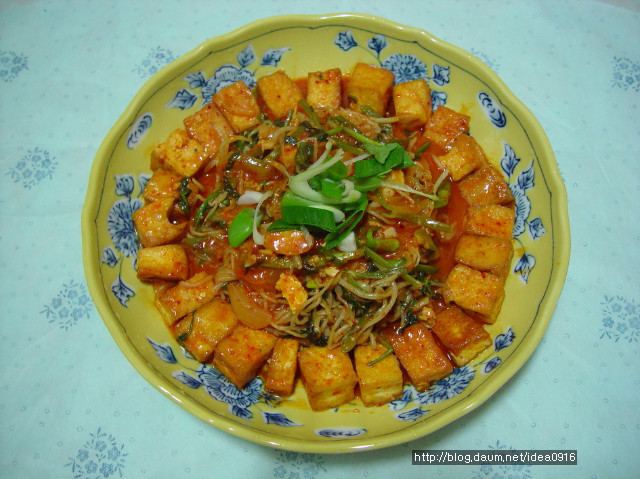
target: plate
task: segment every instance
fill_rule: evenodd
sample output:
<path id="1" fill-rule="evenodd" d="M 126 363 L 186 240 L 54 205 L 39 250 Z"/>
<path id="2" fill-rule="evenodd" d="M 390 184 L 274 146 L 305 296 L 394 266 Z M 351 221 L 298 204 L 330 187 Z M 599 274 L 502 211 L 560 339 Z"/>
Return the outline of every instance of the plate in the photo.
<path id="1" fill-rule="evenodd" d="M 487 65 L 469 53 L 436 38 L 425 31 L 364 14 L 335 14 L 319 16 L 284 16 L 268 18 L 207 41 L 155 74 L 139 91 L 101 144 L 92 167 L 82 218 L 84 264 L 88 285 L 96 306 L 114 340 L 131 363 L 148 382 L 193 415 L 218 428 L 256 443 L 299 452 L 330 453 L 362 451 L 403 443 L 428 434 L 448 424 L 481 405 L 521 368 L 541 340 L 560 295 L 568 267 L 570 246 L 566 193 L 551 147 L 540 124 Z M 431 87 L 434 107 L 440 104 L 471 115 L 471 131 L 493 164 L 504 174 L 516 200 L 515 253 L 506 285 L 506 298 L 497 322 L 487 328 L 494 339 L 492 346 L 470 364 L 460 368 L 422 393 L 407 385 L 401 398 L 383 407 L 367 408 L 358 400 L 334 410 L 312 413 L 300 384 L 291 399 L 279 402 L 262 392 L 260 378 L 239 391 L 214 369 L 196 362 L 173 340 L 154 307 L 151 287 L 137 280 L 135 270 L 138 245 L 130 214 L 142 205 L 141 192 L 150 176 L 149 155 L 152 147 L 182 125 L 182 119 L 205 105 L 217 90 L 240 79 L 253 86 L 257 78 L 282 68 L 292 77 L 336 67 L 347 73 L 359 61 L 389 68 L 400 82 L 424 77 Z"/>

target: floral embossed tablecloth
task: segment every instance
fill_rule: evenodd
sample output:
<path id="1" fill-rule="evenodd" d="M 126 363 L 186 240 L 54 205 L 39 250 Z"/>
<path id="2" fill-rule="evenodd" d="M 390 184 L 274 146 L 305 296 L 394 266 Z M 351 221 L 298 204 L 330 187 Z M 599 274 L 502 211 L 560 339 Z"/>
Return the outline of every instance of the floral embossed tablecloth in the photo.
<path id="1" fill-rule="evenodd" d="M 0 478 L 93 478 L 274 477 L 278 478 L 419 477 L 503 478 L 564 477 L 620 478 L 640 476 L 640 253 L 640 109 L 640 6 L 636 1 L 440 2 L 327 1 L 311 5 L 285 0 L 277 2 L 229 2 L 33 1 L 5 0 L 0 6 L 0 196 L 3 213 L 0 240 Z M 89 297 L 82 266 L 80 220 L 91 163 L 100 142 L 138 89 L 154 72 L 207 39 L 263 17 L 291 13 L 327 13 L 342 11 L 370 13 L 425 30 L 474 54 L 490 66 L 539 119 L 551 142 L 568 191 L 572 239 L 572 256 L 565 287 L 543 342 L 519 373 L 483 406 L 430 436 L 399 446 L 361 454 L 320 455 L 285 452 L 255 445 L 207 426 L 162 396 L 134 371 L 112 340 Z M 578 466 L 411 466 L 411 451 L 415 449 L 577 449 Z"/>

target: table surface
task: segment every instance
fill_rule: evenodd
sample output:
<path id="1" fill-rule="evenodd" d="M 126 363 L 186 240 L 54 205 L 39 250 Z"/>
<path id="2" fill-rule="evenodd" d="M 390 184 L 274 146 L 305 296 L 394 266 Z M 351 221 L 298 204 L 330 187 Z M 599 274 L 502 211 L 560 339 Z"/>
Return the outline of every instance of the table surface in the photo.
<path id="1" fill-rule="evenodd" d="M 0 206 L 3 210 L 0 242 L 0 477 L 15 478 L 103 478 L 263 477 L 292 478 L 424 477 L 495 478 L 574 477 L 608 478 L 640 477 L 640 286 L 640 125 L 640 3 L 631 1 L 507 1 L 395 2 L 371 0 L 307 2 L 283 0 L 273 1 L 52 1 L 0 0 Z M 523 369 L 483 406 L 430 436 L 387 449 L 346 455 L 318 455 L 286 452 L 250 443 L 204 424 L 159 393 L 136 372 L 115 345 L 89 297 L 82 265 L 80 219 L 91 165 L 98 146 L 139 88 L 156 70 L 210 38 L 266 16 L 297 13 L 332 13 L 343 11 L 369 13 L 423 29 L 480 57 L 536 115 L 550 139 L 568 192 L 572 242 L 571 261 L 564 289 L 544 339 Z M 508 449 L 577 449 L 578 466 L 411 466 L 411 450 Z"/>

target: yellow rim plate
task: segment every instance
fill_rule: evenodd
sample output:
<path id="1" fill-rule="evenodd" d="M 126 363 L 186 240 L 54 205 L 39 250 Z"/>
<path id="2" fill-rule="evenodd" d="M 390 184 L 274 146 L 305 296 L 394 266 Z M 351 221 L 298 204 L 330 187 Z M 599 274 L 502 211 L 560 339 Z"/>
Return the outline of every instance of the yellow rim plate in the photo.
<path id="1" fill-rule="evenodd" d="M 324 453 L 350 452 L 391 446 L 427 435 L 475 409 L 499 389 L 526 362 L 542 338 L 563 286 L 569 262 L 570 243 L 566 193 L 550 144 L 537 120 L 486 65 L 470 54 L 427 33 L 377 17 L 352 13 L 320 16 L 281 16 L 258 21 L 206 42 L 158 72 L 139 91 L 101 144 L 93 164 L 82 218 L 83 256 L 88 285 L 98 311 L 121 351 L 147 381 L 186 410 L 215 427 L 254 442 L 294 451 Z M 403 399 L 379 408 L 365 408 L 358 400 L 332 411 L 311 412 L 301 386 L 291 399 L 279 403 L 261 394 L 259 379 L 241 392 L 231 390 L 212 368 L 205 368 L 185 355 L 170 336 L 152 304 L 152 290 L 135 277 L 135 238 L 129 213 L 141 205 L 140 193 L 149 174 L 149 151 L 182 123 L 182 119 L 200 108 L 212 90 L 238 78 L 252 79 L 282 68 L 295 78 L 312 71 L 338 67 L 347 73 L 358 60 L 395 69 L 396 78 L 410 79 L 413 74 L 427 78 L 439 101 L 471 115 L 471 131 L 496 167 L 504 172 L 517 200 L 518 219 L 514 231 L 516 252 L 506 287 L 506 297 L 497 323 L 487 328 L 495 339 L 493 347 L 470 364 L 421 394 L 407 385 Z"/>

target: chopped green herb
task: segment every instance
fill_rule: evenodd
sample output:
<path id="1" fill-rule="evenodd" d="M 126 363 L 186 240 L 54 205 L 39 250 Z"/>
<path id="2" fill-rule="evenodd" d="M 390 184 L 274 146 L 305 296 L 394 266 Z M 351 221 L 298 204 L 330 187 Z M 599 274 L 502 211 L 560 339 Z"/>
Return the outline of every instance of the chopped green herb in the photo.
<path id="1" fill-rule="evenodd" d="M 314 109 L 309 104 L 305 99 L 300 99 L 298 103 L 302 108 L 309 118 L 313 126 L 320 129 L 320 120 Z"/>
<path id="2" fill-rule="evenodd" d="M 187 331 L 177 336 L 176 341 L 184 347 L 184 343 L 188 338 L 191 334 L 193 330 L 194 321 L 195 317 L 195 312 L 192 312 L 189 327 Z"/>
<path id="3" fill-rule="evenodd" d="M 189 177 L 184 177 L 180 182 L 178 192 L 179 196 L 179 200 L 177 204 L 178 209 L 186 216 L 189 216 L 190 212 L 190 207 L 187 196 L 191 193 L 191 189 L 189 189 Z"/>
<path id="4" fill-rule="evenodd" d="M 400 302 L 403 325 L 398 331 L 402 334 L 406 328 L 412 325 L 417 323 L 419 320 L 418 316 L 413 309 L 416 300 L 409 301 L 402 301 Z"/>
<path id="5" fill-rule="evenodd" d="M 238 199 L 240 195 L 239 194 L 236 190 L 234 185 L 232 184 L 231 180 L 228 175 L 224 175 L 223 184 L 223 188 L 226 193 L 230 196 L 235 199 Z"/>
<path id="6" fill-rule="evenodd" d="M 309 165 L 313 156 L 314 148 L 313 144 L 309 142 L 300 142 L 294 158 L 294 162 L 301 168 L 307 168 Z"/>
<path id="7" fill-rule="evenodd" d="M 194 216 L 194 221 L 195 228 L 198 232 L 202 226 L 204 220 L 212 207 L 210 203 L 222 192 L 219 190 L 217 190 L 210 194 L 209 194 L 197 210 Z"/>
<path id="8" fill-rule="evenodd" d="M 366 364 L 370 367 L 381 361 L 385 358 L 393 353 L 393 349 L 391 348 L 387 348 L 386 351 L 379 356 L 375 359 Z"/>

